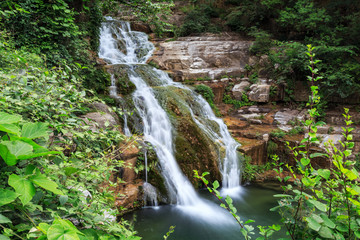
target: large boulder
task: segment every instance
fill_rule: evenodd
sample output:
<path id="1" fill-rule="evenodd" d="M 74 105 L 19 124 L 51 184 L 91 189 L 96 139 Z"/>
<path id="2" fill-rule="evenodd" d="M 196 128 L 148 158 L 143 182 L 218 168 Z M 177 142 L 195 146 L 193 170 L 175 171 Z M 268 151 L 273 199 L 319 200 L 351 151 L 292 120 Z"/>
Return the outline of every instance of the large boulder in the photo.
<path id="1" fill-rule="evenodd" d="M 251 92 L 250 90 L 249 96 L 249 100 L 256 102 L 260 102 L 264 103 L 269 102 L 270 96 L 270 86 L 269 84 L 261 83 L 259 84 L 254 84 L 250 86 Z"/>
<path id="2" fill-rule="evenodd" d="M 112 128 L 117 129 L 120 127 L 120 123 L 119 118 L 116 113 L 112 111 L 110 107 L 103 103 L 97 102 L 95 102 L 90 106 L 94 111 L 81 116 L 81 117 L 87 125 L 89 125 L 91 130 L 95 132 L 99 131 L 99 129 L 103 128 Z"/>
<path id="3" fill-rule="evenodd" d="M 251 83 L 247 81 L 243 81 L 238 84 L 234 85 L 234 87 L 232 89 L 232 93 L 235 99 L 238 100 L 242 100 L 242 96 L 245 92 L 246 93 L 247 88 L 251 85 Z"/>
<path id="4" fill-rule="evenodd" d="M 197 183 L 193 176 L 193 170 L 199 170 L 199 172 L 203 172 L 207 171 L 211 172 L 211 180 L 221 180 L 221 176 L 219 170 L 218 162 L 221 151 L 218 145 L 213 141 L 209 137 L 196 123 L 192 117 L 187 105 L 190 104 L 194 104 L 193 109 L 195 115 L 197 114 L 196 105 L 193 94 L 189 90 L 176 88 L 177 87 L 156 87 L 154 89 L 161 104 L 168 114 L 170 120 L 177 133 L 174 137 L 175 155 L 177 161 L 182 171 L 191 182 L 196 185 Z M 212 124 L 210 121 L 208 124 Z"/>
<path id="5" fill-rule="evenodd" d="M 179 37 L 176 41 L 162 42 L 158 44 L 157 49 L 150 60 L 156 62 L 161 69 L 176 73 L 176 81 L 183 81 L 187 79 L 207 78 L 216 79 L 220 78 L 225 75 L 232 76 L 239 76 L 245 73 L 244 69 L 250 58 L 249 49 L 252 41 L 247 41 L 234 34 L 229 33 L 225 34 L 206 34 L 201 36 L 191 37 Z"/>

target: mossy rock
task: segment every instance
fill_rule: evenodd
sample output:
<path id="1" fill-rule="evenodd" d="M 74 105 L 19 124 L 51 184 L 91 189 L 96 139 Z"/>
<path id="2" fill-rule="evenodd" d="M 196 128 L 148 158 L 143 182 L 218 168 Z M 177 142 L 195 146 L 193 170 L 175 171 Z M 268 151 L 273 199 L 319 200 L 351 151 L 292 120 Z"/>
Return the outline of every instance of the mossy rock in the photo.
<path id="1" fill-rule="evenodd" d="M 211 172 L 211 180 L 220 180 L 221 178 L 218 166 L 219 154 L 219 148 L 200 128 L 194 121 L 189 109 L 189 105 L 195 106 L 196 102 L 191 91 L 186 89 L 181 89 L 171 86 L 167 86 L 165 87 L 155 87 L 153 88 L 158 99 L 163 108 L 166 110 L 170 120 L 177 133 L 174 137 L 175 153 L 175 157 L 179 165 L 183 172 L 196 187 L 198 186 L 197 180 L 194 179 L 193 174 L 193 170 L 198 170 L 202 172 L 208 171 Z M 194 114 L 196 115 L 197 110 L 193 108 Z"/>
<path id="2" fill-rule="evenodd" d="M 140 65 L 135 65 L 132 70 L 136 72 L 142 79 L 143 80 L 151 87 L 160 86 L 164 84 L 164 75 L 165 73 L 159 70 L 154 69 L 153 67 L 146 64 L 138 64 Z"/>
<path id="3" fill-rule="evenodd" d="M 136 86 L 130 81 L 128 74 L 132 67 L 125 64 L 116 64 L 111 66 L 108 70 L 108 72 L 114 76 L 117 89 L 117 94 L 123 96 L 131 94 L 136 90 Z"/>
<path id="4" fill-rule="evenodd" d="M 146 151 L 147 156 L 147 160 L 148 166 L 147 164 L 148 174 L 148 182 L 157 189 L 160 196 L 158 196 L 158 201 L 161 202 L 167 203 L 167 197 L 168 193 L 160 168 L 157 156 L 155 152 L 152 148 L 148 148 Z M 145 158 L 144 153 L 142 150 L 139 154 L 137 164 L 140 165 L 145 165 Z M 144 167 L 144 171 L 139 172 L 139 178 L 140 178 L 145 181 L 145 169 Z"/>

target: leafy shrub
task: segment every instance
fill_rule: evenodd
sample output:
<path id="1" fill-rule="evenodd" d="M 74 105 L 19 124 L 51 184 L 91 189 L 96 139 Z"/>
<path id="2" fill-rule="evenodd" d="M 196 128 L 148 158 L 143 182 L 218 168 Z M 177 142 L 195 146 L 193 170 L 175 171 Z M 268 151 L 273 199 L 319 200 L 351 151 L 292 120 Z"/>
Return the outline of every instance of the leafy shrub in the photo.
<path id="1" fill-rule="evenodd" d="M 216 17 L 219 15 L 218 14 L 211 6 L 207 5 L 201 5 L 188 13 L 185 19 L 184 23 L 181 27 L 180 35 L 185 36 L 189 35 L 193 33 L 212 32 L 219 32 L 219 30 L 217 26 L 211 23 L 211 17 Z"/>
<path id="2" fill-rule="evenodd" d="M 214 111 L 216 116 L 221 116 L 221 114 L 219 110 L 215 104 L 214 103 L 214 94 L 212 90 L 209 86 L 202 84 L 195 86 L 195 92 L 196 92 L 203 96 L 205 99 L 209 104 Z"/>
<path id="3" fill-rule="evenodd" d="M 224 93 L 223 102 L 227 104 L 232 104 L 236 109 L 240 108 L 244 106 L 249 106 L 254 105 L 254 103 L 250 101 L 245 93 L 243 93 L 241 101 L 233 99 L 230 95 Z"/>
<path id="4" fill-rule="evenodd" d="M 106 128 L 93 133 L 79 116 L 90 111 L 89 106 L 92 102 L 101 100 L 95 97 L 88 98 L 87 95 L 95 96 L 93 92 L 84 89 L 78 76 L 81 68 L 70 69 L 70 67 L 49 69 L 34 66 L 27 61 L 25 50 L 18 51 L 19 56 L 12 56 L 11 48 L 1 49 L 9 63 L 17 67 L 25 67 L 21 72 L 18 68 L 12 69 L 6 65 L 0 71 L 0 189 L 0 214 L 2 230 L 0 238 L 13 237 L 30 239 L 51 238 L 56 231 L 65 232 L 58 237 L 77 239 L 81 236 L 94 237 L 111 237 L 115 239 L 136 239 L 133 232 L 127 228 L 128 224 L 124 221 L 120 224 L 116 221 L 116 217 L 119 213 L 114 205 L 115 197 L 103 183 L 108 181 L 115 168 L 123 167 L 123 163 L 118 156 L 122 149 L 118 148 L 119 144 L 124 141 L 124 137 L 119 131 Z M 42 231 L 28 231 L 35 227 Z M 17 231 L 20 223 L 23 231 Z M 36 60 L 35 64 L 41 65 L 41 61 Z"/>
<path id="5" fill-rule="evenodd" d="M 284 138 L 284 137 L 287 133 L 282 130 L 278 129 L 274 130 L 269 134 L 273 137 L 276 138 Z"/>
<path id="6" fill-rule="evenodd" d="M 290 135 L 294 135 L 303 134 L 305 131 L 303 127 L 299 126 L 296 126 L 290 130 L 288 134 Z"/>
<path id="7" fill-rule="evenodd" d="M 255 41 L 251 47 L 250 48 L 250 52 L 255 55 L 259 56 L 263 55 L 268 54 L 273 44 L 272 43 L 271 35 L 268 33 L 264 31 L 262 31 L 256 28 L 253 28 L 249 34 L 250 36 L 255 37 Z"/>
<path id="8" fill-rule="evenodd" d="M 318 31 L 319 28 L 330 21 L 330 17 L 327 13 L 325 9 L 317 7 L 315 7 L 314 2 L 305 0 L 300 0 L 295 2 L 293 6 L 280 11 L 277 20 L 281 27 L 285 28 L 289 31 L 293 31 L 294 28 L 299 34 L 314 34 L 315 31 Z"/>
<path id="9" fill-rule="evenodd" d="M 196 92 L 202 95 L 209 103 L 213 103 L 214 101 L 214 94 L 212 90 L 209 86 L 202 84 L 198 85 L 196 85 L 195 88 L 195 92 Z"/>

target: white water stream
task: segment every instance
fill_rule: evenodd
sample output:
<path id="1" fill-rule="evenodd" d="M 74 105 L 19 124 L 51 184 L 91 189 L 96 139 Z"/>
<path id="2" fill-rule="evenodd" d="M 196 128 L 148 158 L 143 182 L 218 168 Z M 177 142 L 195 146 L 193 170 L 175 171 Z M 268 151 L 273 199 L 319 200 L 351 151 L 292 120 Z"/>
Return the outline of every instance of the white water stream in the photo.
<path id="1" fill-rule="evenodd" d="M 129 23 L 116 21 L 110 18 L 106 18 L 107 22 L 102 23 L 100 42 L 99 56 L 105 60 L 110 64 L 120 64 L 128 66 L 128 75 L 131 82 L 137 87 L 133 95 L 133 100 L 138 112 L 142 119 L 144 127 L 144 134 L 145 140 L 151 143 L 158 157 L 161 167 L 161 171 L 164 178 L 169 194 L 170 201 L 186 212 L 202 217 L 208 221 L 229 223 L 234 221 L 224 211 L 215 205 L 199 197 L 188 179 L 184 176 L 179 167 L 174 156 L 173 131 L 174 131 L 170 121 L 165 111 L 161 106 L 155 96 L 153 90 L 135 70 L 140 65 L 144 65 L 146 61 L 151 55 L 154 49 L 153 45 L 149 42 L 146 34 L 139 32 L 131 31 Z M 200 106 L 200 110 L 195 115 L 191 109 L 193 119 L 208 136 L 215 141 L 222 147 L 226 149 L 225 159 L 219 159 L 223 178 L 223 186 L 226 188 L 235 188 L 240 186 L 240 167 L 236 149 L 238 145 L 231 137 L 225 125 L 221 119 L 216 118 L 207 102 L 200 96 L 194 95 L 197 101 L 196 105 Z M 149 68 L 149 74 L 157 76 L 157 85 L 164 86 L 174 86 L 179 88 L 188 89 L 178 83 L 174 83 L 167 74 L 154 68 Z M 206 123 L 206 121 L 215 121 L 219 126 L 219 133 L 215 133 Z M 153 190 L 151 186 L 146 185 L 145 188 Z M 149 196 L 152 200 L 154 196 Z"/>

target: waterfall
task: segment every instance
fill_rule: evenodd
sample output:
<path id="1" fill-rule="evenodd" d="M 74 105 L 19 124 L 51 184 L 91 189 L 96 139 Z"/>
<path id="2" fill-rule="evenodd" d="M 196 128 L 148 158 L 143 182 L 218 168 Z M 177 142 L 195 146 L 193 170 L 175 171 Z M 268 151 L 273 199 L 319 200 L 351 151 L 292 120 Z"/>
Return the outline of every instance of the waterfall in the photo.
<path id="1" fill-rule="evenodd" d="M 117 93 L 116 81 L 114 76 L 115 75 L 111 74 L 111 86 L 109 88 L 109 95 L 113 98 L 120 101 L 122 100 L 120 96 Z M 125 136 L 131 136 L 131 133 L 127 123 L 127 115 L 126 110 L 125 112 L 123 107 L 123 115 L 124 125 L 123 129 Z"/>
<path id="2" fill-rule="evenodd" d="M 203 98 L 196 94 L 186 87 L 172 81 L 167 74 L 154 68 L 148 67 L 145 74 L 154 77 L 155 80 L 149 84 L 138 71 L 152 54 L 154 47 L 148 40 L 146 34 L 139 32 L 131 31 L 129 23 L 116 21 L 108 17 L 101 28 L 99 56 L 112 65 L 121 64 L 127 66 L 128 79 L 137 87 L 132 96 L 136 108 L 142 120 L 144 127 L 143 132 L 145 140 L 151 143 L 158 158 L 167 189 L 169 193 L 170 202 L 184 208 L 184 210 L 197 214 L 199 216 L 205 213 L 207 220 L 218 221 L 219 217 L 226 222 L 227 217 L 222 218 L 220 213 L 212 208 L 208 202 L 200 198 L 188 179 L 184 176 L 179 167 L 175 158 L 174 150 L 173 135 L 174 131 L 169 118 L 166 112 L 161 106 L 155 95 L 154 86 L 167 87 L 169 86 L 188 90 L 196 101 L 187 105 L 192 114 L 193 119 L 203 131 L 221 147 L 227 150 L 224 158 L 220 160 L 221 169 L 224 187 L 231 188 L 239 186 L 240 182 L 240 169 L 236 149 L 238 145 L 230 136 L 226 126 L 223 121 L 215 117 L 209 105 Z M 218 131 L 213 130 L 206 124 L 209 120 L 218 124 Z M 191 108 L 191 104 L 199 106 L 195 113 Z"/>

